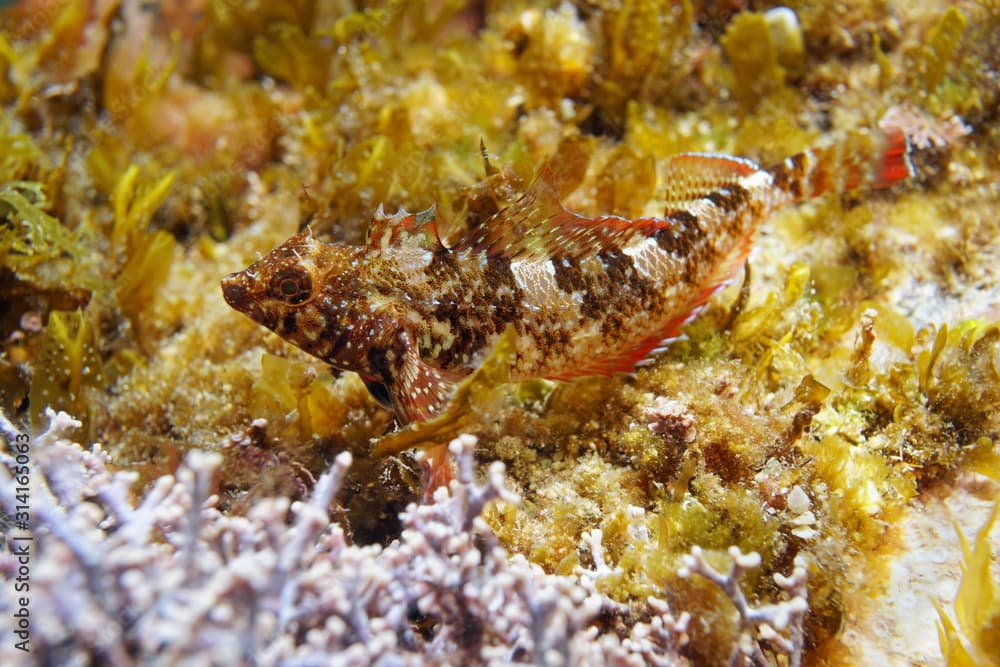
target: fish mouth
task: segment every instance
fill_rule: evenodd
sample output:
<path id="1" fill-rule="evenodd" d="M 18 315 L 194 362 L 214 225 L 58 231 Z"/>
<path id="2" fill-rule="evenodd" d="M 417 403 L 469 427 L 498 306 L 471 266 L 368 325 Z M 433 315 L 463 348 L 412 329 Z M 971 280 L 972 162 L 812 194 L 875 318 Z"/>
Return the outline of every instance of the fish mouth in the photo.
<path id="1" fill-rule="evenodd" d="M 222 279 L 220 283 L 224 299 L 233 308 L 241 312 L 246 312 L 248 307 L 249 293 L 242 276 L 240 273 L 233 273 Z"/>

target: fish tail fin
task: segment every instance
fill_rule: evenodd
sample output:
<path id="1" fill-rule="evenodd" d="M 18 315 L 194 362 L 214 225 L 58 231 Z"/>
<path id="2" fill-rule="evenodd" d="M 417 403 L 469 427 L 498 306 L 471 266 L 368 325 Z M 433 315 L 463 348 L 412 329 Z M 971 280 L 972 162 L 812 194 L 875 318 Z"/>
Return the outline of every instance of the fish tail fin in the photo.
<path id="1" fill-rule="evenodd" d="M 810 149 L 790 157 L 766 170 L 772 177 L 774 185 L 789 194 L 796 201 L 802 201 L 830 192 L 845 192 L 857 189 L 885 189 L 914 175 L 908 139 L 903 131 L 897 128 L 891 128 L 885 132 L 872 135 L 862 135 L 830 147 Z"/>
<path id="2" fill-rule="evenodd" d="M 914 176 L 915 172 L 910 155 L 910 144 L 906 135 L 900 128 L 890 128 L 886 133 L 886 144 L 879 163 L 869 187 L 876 189 L 883 189 Z"/>

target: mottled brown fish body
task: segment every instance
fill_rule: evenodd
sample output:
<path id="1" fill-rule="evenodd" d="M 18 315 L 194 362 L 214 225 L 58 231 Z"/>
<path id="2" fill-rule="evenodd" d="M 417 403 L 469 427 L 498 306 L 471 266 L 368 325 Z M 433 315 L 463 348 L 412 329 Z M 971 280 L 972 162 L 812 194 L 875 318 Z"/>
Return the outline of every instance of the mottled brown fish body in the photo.
<path id="1" fill-rule="evenodd" d="M 909 175 L 904 138 L 899 134 L 868 159 L 838 156 L 837 149 L 804 152 L 766 170 L 743 158 L 689 153 L 672 159 L 667 167 L 667 209 L 662 217 L 628 220 L 616 217 L 586 218 L 563 208 L 543 174 L 522 197 L 449 248 L 438 241 L 433 211 L 387 216 L 378 209 L 364 248 L 324 243 L 300 233 L 245 270 L 223 280 L 224 297 L 233 306 L 301 348 L 338 368 L 359 372 L 374 391 L 385 395 L 403 422 L 433 417 L 445 406 L 458 381 L 481 363 L 505 328 L 512 324 L 517 336 L 514 377 L 562 379 L 627 372 L 667 343 L 745 261 L 756 226 L 776 209 L 832 189 L 889 185 Z"/>

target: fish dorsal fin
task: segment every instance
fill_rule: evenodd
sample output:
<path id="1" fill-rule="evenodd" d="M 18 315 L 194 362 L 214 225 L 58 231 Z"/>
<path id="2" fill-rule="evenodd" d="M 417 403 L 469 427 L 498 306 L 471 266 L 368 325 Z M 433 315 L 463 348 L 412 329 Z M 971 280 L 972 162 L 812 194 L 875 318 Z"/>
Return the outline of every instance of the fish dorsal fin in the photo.
<path id="1" fill-rule="evenodd" d="M 642 221 L 632 222 L 616 216 L 589 218 L 567 210 L 561 203 L 549 167 L 544 167 L 527 191 L 509 206 L 499 211 L 470 232 L 466 238 L 456 246 L 455 250 L 470 250 L 513 260 L 548 259 L 555 256 L 579 258 L 596 254 L 609 248 L 619 246 L 637 233 Z"/>
<path id="2" fill-rule="evenodd" d="M 680 205 L 707 197 L 713 193 L 739 183 L 741 179 L 745 178 L 760 170 L 759 166 L 750 159 L 710 153 L 684 153 L 671 158 L 667 163 L 664 175 L 666 186 L 663 196 L 669 204 Z"/>
<path id="3" fill-rule="evenodd" d="M 375 213 L 368 230 L 366 244 L 369 250 L 385 250 L 389 248 L 407 246 L 433 250 L 442 245 L 438 234 L 436 222 L 436 207 L 432 206 L 425 210 L 412 213 L 401 207 L 396 213 L 390 216 L 385 214 L 381 203 Z"/>

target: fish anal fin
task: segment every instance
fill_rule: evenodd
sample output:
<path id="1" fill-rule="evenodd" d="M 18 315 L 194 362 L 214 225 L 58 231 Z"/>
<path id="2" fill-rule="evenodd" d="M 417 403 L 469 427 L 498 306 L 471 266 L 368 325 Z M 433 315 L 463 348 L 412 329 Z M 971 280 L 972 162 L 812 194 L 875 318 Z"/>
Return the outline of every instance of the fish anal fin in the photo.
<path id="1" fill-rule="evenodd" d="M 714 294 L 725 287 L 746 261 L 750 250 L 750 237 L 735 247 L 728 257 L 719 262 L 717 270 L 707 277 L 702 288 L 695 291 L 692 297 L 678 310 L 678 314 L 668 318 L 658 325 L 652 332 L 635 343 L 611 355 L 607 355 L 590 363 L 578 366 L 566 372 L 545 377 L 551 380 L 568 380 L 591 375 L 611 376 L 618 373 L 630 373 L 638 366 L 666 349 L 672 341 L 679 337 L 684 326 L 697 317 Z"/>
<path id="2" fill-rule="evenodd" d="M 618 352 L 565 372 L 545 377 L 551 380 L 568 380 L 595 375 L 608 377 L 621 373 L 631 373 L 644 361 L 664 350 L 671 342 L 679 337 L 681 329 L 701 311 L 704 302 L 688 310 L 665 321 L 654 331 L 634 344 Z"/>
<path id="3" fill-rule="evenodd" d="M 369 250 L 385 250 L 392 247 L 409 246 L 432 250 L 442 245 L 438 232 L 436 221 L 436 207 L 432 206 L 425 210 L 414 213 L 408 212 L 405 208 L 401 208 L 392 216 L 385 214 L 383 206 L 380 204 L 375 213 L 369 226 L 366 243 Z"/>

